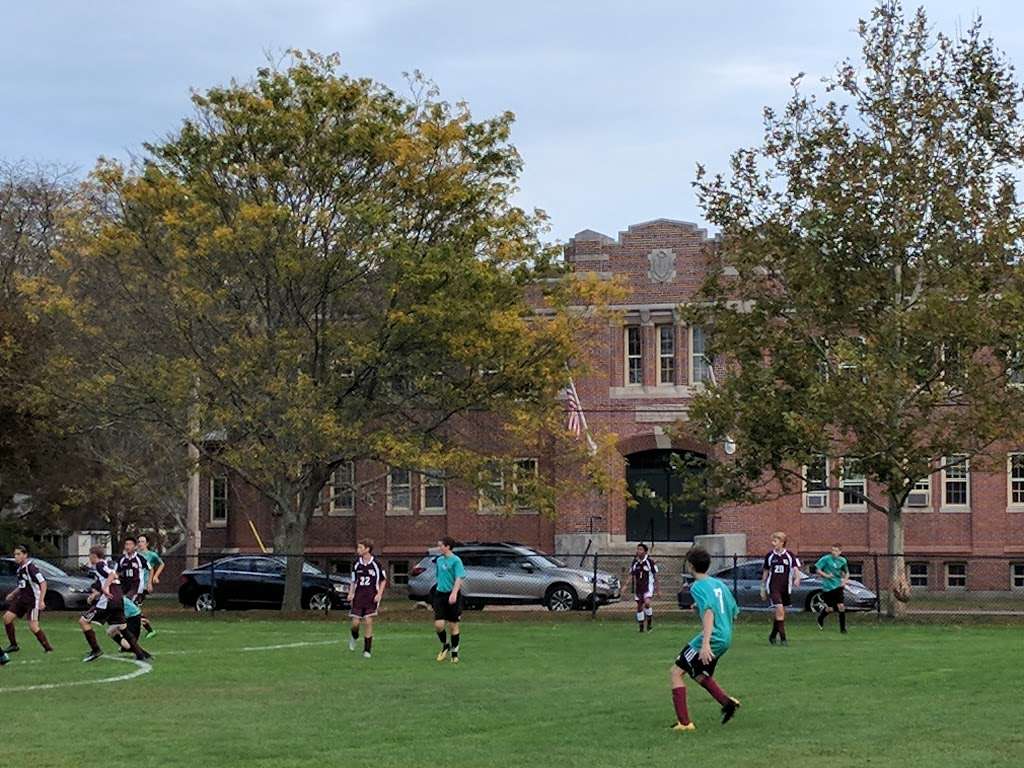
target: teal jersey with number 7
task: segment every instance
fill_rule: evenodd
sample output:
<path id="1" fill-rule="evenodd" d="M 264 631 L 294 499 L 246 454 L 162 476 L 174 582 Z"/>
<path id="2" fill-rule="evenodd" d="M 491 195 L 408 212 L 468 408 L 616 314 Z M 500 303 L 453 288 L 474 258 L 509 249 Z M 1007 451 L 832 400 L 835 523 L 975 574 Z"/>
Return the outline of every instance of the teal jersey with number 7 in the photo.
<path id="1" fill-rule="evenodd" d="M 711 649 L 715 656 L 719 657 L 727 651 L 731 644 L 733 621 L 739 613 L 739 608 L 731 592 L 723 582 L 713 577 L 695 580 L 690 590 L 699 620 L 703 622 L 703 616 L 707 610 L 711 610 L 714 618 L 713 630 L 710 641 Z M 690 642 L 689 646 L 699 651 L 702 644 L 702 633 L 698 633 Z"/>

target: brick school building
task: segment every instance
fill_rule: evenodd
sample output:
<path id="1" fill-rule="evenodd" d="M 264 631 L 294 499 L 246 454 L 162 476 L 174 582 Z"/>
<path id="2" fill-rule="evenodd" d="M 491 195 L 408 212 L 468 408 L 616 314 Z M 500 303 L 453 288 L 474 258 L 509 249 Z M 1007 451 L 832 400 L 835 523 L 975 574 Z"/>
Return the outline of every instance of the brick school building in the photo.
<path id="1" fill-rule="evenodd" d="M 886 552 L 886 517 L 857 502 L 857 491 L 875 492 L 857 475 L 839 477 L 839 463 L 826 458 L 808 470 L 809 483 L 804 492 L 752 507 L 725 507 L 703 514 L 695 504 L 658 502 L 679 495 L 682 482 L 669 471 L 672 453 L 711 455 L 725 448 L 703 444 L 684 429 L 692 394 L 713 376 L 703 328 L 685 326 L 676 308 L 692 299 L 705 275 L 706 232 L 689 223 L 661 219 L 631 226 L 615 238 L 588 229 L 575 235 L 565 247 L 565 260 L 572 269 L 620 279 L 629 288 L 616 323 L 600 330 L 602 339 L 593 374 L 575 383 L 592 434 L 614 434 L 617 448 L 609 469 L 631 489 L 645 488 L 644 496 L 633 507 L 622 497 L 584 491 L 578 472 L 557 468 L 543 456 L 522 456 L 515 471 L 543 473 L 562 490 L 554 520 L 525 509 L 511 516 L 489 513 L 474 490 L 401 468 L 354 464 L 343 468 L 324 491 L 323 503 L 308 532 L 307 553 L 325 565 L 344 568 L 359 538 L 371 537 L 398 582 L 439 537 L 448 534 L 463 540 L 520 542 L 550 552 L 580 555 L 587 548 L 626 556 L 638 541 L 655 541 L 662 555 L 683 553 L 697 537 L 715 553 L 764 553 L 772 530 L 786 530 L 791 549 L 809 555 L 826 551 L 833 541 L 842 541 L 855 574 L 869 567 L 872 554 Z M 931 476 L 908 500 L 905 521 L 909 577 L 914 586 L 931 590 L 1024 590 L 1024 446 L 1009 447 L 1004 466 L 983 471 L 968 467 Z M 204 553 L 258 551 L 257 532 L 269 539 L 272 521 L 266 500 L 236 477 L 206 474 L 201 479 L 201 546 Z M 817 490 L 815 478 L 831 477 L 850 492 Z M 367 478 L 379 478 L 356 495 L 348 483 L 363 484 Z"/>

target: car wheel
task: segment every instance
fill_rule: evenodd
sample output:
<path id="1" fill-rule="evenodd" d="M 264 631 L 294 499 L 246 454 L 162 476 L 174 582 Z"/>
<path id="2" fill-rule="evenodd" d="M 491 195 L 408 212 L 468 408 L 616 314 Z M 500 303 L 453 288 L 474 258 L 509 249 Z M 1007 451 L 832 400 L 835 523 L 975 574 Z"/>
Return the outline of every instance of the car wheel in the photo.
<path id="1" fill-rule="evenodd" d="M 215 598 L 211 592 L 202 592 L 197 596 L 194 608 L 199 613 L 207 613 L 212 612 L 217 608 Z"/>
<path id="2" fill-rule="evenodd" d="M 484 609 L 485 604 L 482 600 L 474 599 L 466 599 L 463 606 L 464 610 L 471 611 L 479 611 Z"/>
<path id="3" fill-rule="evenodd" d="M 821 613 L 826 607 L 822 592 L 816 591 L 811 594 L 808 598 L 806 607 L 808 611 L 815 613 Z"/>
<path id="4" fill-rule="evenodd" d="M 44 602 L 46 609 L 52 611 L 57 611 L 65 609 L 65 603 L 61 595 L 57 593 L 48 591 L 45 597 Z"/>
<path id="5" fill-rule="evenodd" d="M 578 599 L 576 593 L 570 586 L 563 584 L 557 584 L 550 587 L 547 591 L 545 598 L 545 604 L 549 611 L 556 612 L 564 612 L 573 610 L 577 607 Z"/>
<path id="6" fill-rule="evenodd" d="M 326 592 L 316 592 L 310 596 L 308 606 L 309 610 L 317 612 L 327 612 L 331 607 L 331 602 L 330 595 Z"/>

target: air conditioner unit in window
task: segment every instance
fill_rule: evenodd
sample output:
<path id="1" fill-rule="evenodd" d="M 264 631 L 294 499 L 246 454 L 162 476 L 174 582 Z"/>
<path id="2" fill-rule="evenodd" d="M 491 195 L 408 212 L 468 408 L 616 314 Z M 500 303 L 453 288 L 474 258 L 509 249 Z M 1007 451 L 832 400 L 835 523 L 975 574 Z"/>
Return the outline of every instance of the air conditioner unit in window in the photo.
<path id="1" fill-rule="evenodd" d="M 917 492 L 915 493 L 910 493 L 907 498 L 907 506 L 919 508 L 928 506 L 928 492 Z"/>
<path id="2" fill-rule="evenodd" d="M 807 508 L 822 508 L 826 506 L 826 496 L 816 494 L 807 496 Z"/>

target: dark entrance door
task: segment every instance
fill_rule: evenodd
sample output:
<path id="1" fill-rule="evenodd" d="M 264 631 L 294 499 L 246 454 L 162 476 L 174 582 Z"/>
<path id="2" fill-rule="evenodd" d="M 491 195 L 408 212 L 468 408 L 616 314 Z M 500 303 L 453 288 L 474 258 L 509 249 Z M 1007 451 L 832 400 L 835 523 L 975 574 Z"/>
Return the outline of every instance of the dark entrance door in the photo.
<path id="1" fill-rule="evenodd" d="M 671 464 L 672 450 L 651 450 L 627 455 L 627 481 L 630 492 L 637 503 L 627 510 L 627 539 L 631 541 L 692 541 L 694 536 L 703 534 L 706 530 L 706 514 L 697 501 L 684 495 L 684 477 L 673 471 Z M 686 471 L 695 472 L 700 470 L 693 469 Z M 700 458 L 699 454 L 690 454 Z"/>

